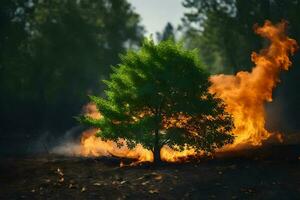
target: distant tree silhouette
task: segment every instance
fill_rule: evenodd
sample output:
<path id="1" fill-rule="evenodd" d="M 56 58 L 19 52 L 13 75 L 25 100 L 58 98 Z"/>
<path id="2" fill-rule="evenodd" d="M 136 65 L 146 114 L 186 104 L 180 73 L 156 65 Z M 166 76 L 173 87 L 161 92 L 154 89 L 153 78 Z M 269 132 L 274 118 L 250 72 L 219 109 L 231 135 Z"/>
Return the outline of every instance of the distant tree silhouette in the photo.
<path id="1" fill-rule="evenodd" d="M 157 40 L 159 41 L 163 41 L 170 40 L 175 41 L 175 32 L 174 28 L 172 24 L 168 22 L 165 27 L 162 33 L 157 32 Z"/>

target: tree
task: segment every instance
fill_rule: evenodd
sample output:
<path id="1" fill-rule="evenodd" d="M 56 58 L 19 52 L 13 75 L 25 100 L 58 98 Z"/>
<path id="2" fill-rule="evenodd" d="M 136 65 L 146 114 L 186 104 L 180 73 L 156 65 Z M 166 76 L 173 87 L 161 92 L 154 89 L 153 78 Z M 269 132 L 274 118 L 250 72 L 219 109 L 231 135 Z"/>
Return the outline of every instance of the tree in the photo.
<path id="1" fill-rule="evenodd" d="M 243 55 L 249 55 L 254 49 L 258 48 L 253 40 L 257 40 L 253 32 L 251 27 L 245 28 L 247 34 L 240 34 L 240 28 L 244 25 L 240 23 L 237 23 L 235 1 L 231 0 L 220 0 L 222 1 L 213 0 L 208 2 L 203 0 L 185 0 L 183 4 L 187 9 L 188 11 L 185 15 L 184 21 L 187 28 L 185 38 L 187 42 L 187 46 L 191 48 L 197 48 L 201 49 L 200 56 L 214 74 L 215 73 L 225 72 L 234 73 L 242 69 L 250 68 L 252 66 L 249 57 Z M 247 45 L 251 45 L 249 49 Z"/>
<path id="2" fill-rule="evenodd" d="M 143 28 L 140 24 L 140 19 L 128 2 L 123 0 L 83 0 L 79 1 L 69 0 L 53 0 L 49 1 L 31 0 L 6 0 L 1 3 L 0 14 L 2 18 L 0 25 L 1 29 L 0 38 L 0 81 L 1 101 L 0 110 L 1 128 L 5 127 L 8 131 L 20 126 L 24 130 L 53 131 L 63 132 L 76 124 L 73 116 L 77 115 L 87 100 L 87 93 L 101 92 L 103 88 L 98 87 L 98 77 L 107 78 L 110 71 L 109 66 L 119 62 L 118 54 L 124 52 L 127 48 L 140 46 L 143 35 Z"/>
<path id="3" fill-rule="evenodd" d="M 137 52 L 131 51 L 121 57 L 121 64 L 115 66 L 109 80 L 104 81 L 107 87 L 104 98 L 95 96 L 91 96 L 91 100 L 96 104 L 103 117 L 97 120 L 82 116 L 80 119 L 81 122 L 90 126 L 100 128 L 98 136 L 104 139 L 109 139 L 117 142 L 121 138 L 126 139 L 128 146 L 133 147 L 139 143 L 153 152 L 155 164 L 161 162 L 160 153 L 161 148 L 166 145 L 176 150 L 182 150 L 185 148 L 194 148 L 197 152 L 202 150 L 209 152 L 233 141 L 233 137 L 230 133 L 233 127 L 232 117 L 224 111 L 224 103 L 213 95 L 208 92 L 210 84 L 208 80 L 209 74 L 203 69 L 201 64 L 197 57 L 196 51 L 188 51 L 183 49 L 181 45 L 168 40 L 155 45 L 153 41 L 145 41 L 141 49 Z"/>
<path id="4" fill-rule="evenodd" d="M 175 41 L 175 31 L 173 25 L 169 22 L 168 22 L 165 27 L 162 33 L 157 32 L 156 34 L 157 36 L 157 40 L 160 41 L 170 40 Z"/>

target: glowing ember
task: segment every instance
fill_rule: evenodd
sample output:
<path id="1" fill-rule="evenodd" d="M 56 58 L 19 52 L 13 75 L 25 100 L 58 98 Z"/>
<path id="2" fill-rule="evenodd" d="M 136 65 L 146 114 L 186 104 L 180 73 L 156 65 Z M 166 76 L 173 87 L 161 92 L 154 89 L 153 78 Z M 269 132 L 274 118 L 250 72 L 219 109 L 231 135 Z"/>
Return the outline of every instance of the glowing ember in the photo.
<path id="1" fill-rule="evenodd" d="M 271 43 L 267 48 L 262 50 L 259 54 L 253 53 L 251 57 L 255 65 L 251 72 L 247 72 L 243 71 L 239 72 L 235 75 L 215 75 L 210 78 L 212 85 L 210 89 L 210 93 L 215 93 L 218 97 L 224 100 L 227 105 L 227 111 L 233 115 L 235 127 L 233 132 L 236 137 L 234 144 L 226 147 L 231 149 L 241 145 L 261 145 L 263 141 L 270 137 L 271 134 L 265 128 L 265 114 L 264 103 L 272 101 L 272 92 L 279 80 L 278 77 L 281 70 L 287 70 L 291 64 L 288 56 L 293 53 L 297 48 L 297 44 L 295 40 L 288 38 L 285 34 L 286 23 L 284 22 L 274 26 L 271 22 L 266 21 L 263 27 L 256 27 L 255 32 L 265 38 L 269 39 Z M 152 161 L 153 157 L 152 152 L 143 148 L 140 144 L 133 149 L 129 149 L 124 140 L 118 142 L 126 145 L 119 147 L 116 142 L 110 141 L 104 141 L 94 135 L 98 129 L 91 129 L 82 134 L 80 151 L 76 153 L 83 156 L 112 156 L 134 158 L 140 161 Z M 167 146 L 164 146 L 161 151 L 162 160 L 172 162 L 179 161 L 197 153 L 193 149 L 180 152 L 173 150 Z M 95 105 L 89 104 L 85 109 L 88 116 L 98 120 L 101 116 Z M 182 120 L 179 118 L 166 120 L 165 126 L 171 126 L 175 124 L 185 124 L 186 118 L 182 115 Z M 276 136 L 281 139 L 281 136 Z"/>
<path id="2" fill-rule="evenodd" d="M 263 140 L 269 138 L 271 134 L 265 128 L 265 113 L 264 102 L 272 102 L 272 92 L 279 80 L 279 74 L 281 70 L 287 70 L 291 64 L 288 56 L 293 53 L 297 48 L 297 44 L 295 40 L 291 39 L 285 35 L 286 22 L 282 22 L 275 26 L 270 21 L 266 21 L 263 27 L 256 27 L 255 32 L 265 38 L 269 39 L 271 43 L 266 49 L 264 49 L 258 54 L 254 52 L 251 57 L 255 65 L 251 72 L 240 71 L 235 76 L 231 75 L 216 75 L 211 77 L 210 79 L 213 84 L 210 89 L 211 93 L 216 93 L 216 95 L 224 100 L 227 105 L 227 111 L 232 114 L 234 119 L 235 129 L 233 132 L 236 137 L 235 141 L 232 147 L 243 144 L 257 145 L 261 145 Z"/>

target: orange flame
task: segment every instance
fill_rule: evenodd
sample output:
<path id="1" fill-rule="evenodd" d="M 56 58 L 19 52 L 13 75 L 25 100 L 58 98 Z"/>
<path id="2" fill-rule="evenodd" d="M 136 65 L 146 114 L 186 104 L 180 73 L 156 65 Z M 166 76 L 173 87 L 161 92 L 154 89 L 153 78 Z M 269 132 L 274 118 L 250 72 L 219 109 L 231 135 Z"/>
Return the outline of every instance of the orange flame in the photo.
<path id="1" fill-rule="evenodd" d="M 139 144 L 133 149 L 129 149 L 126 145 L 126 144 L 125 140 L 121 140 L 117 142 L 119 143 L 123 145 L 122 146 L 118 146 L 116 142 L 112 141 L 104 141 L 95 135 L 98 130 L 99 129 L 91 129 L 84 132 L 81 139 L 81 144 L 80 155 L 85 156 L 96 156 L 94 157 L 103 156 L 110 156 L 123 157 L 136 159 L 140 161 L 152 161 L 153 157 L 152 152 L 146 149 L 145 149 Z"/>
<path id="2" fill-rule="evenodd" d="M 82 133 L 81 139 L 81 143 L 80 148 L 73 149 L 73 154 L 87 157 L 90 156 L 98 157 L 101 156 L 112 156 L 119 157 L 136 159 L 140 162 L 150 161 L 151 163 L 153 160 L 153 153 L 149 150 L 145 149 L 140 143 L 135 148 L 131 149 L 126 145 L 126 141 L 122 139 L 117 142 L 112 141 L 108 140 L 105 141 L 95 135 L 100 129 L 93 128 L 86 131 Z M 162 160 L 169 162 L 175 162 L 184 160 L 190 156 L 197 154 L 193 149 L 186 149 L 182 151 L 175 151 L 167 146 L 163 146 L 161 150 L 161 154 Z M 83 111 L 85 115 L 90 117 L 94 119 L 99 119 L 102 117 L 98 110 L 96 104 L 90 103 L 84 107 Z M 179 125 L 186 122 L 186 118 L 182 116 L 178 118 L 183 122 L 174 122 L 175 119 L 172 119 L 166 122 L 166 126 L 170 126 L 175 124 Z"/>
<path id="3" fill-rule="evenodd" d="M 279 73 L 283 70 L 287 70 L 291 66 L 291 62 L 289 59 L 289 55 L 294 53 L 297 48 L 297 42 L 285 35 L 286 22 L 282 22 L 274 26 L 270 21 L 266 21 L 263 27 L 256 27 L 255 32 L 261 36 L 270 40 L 270 45 L 259 53 L 252 53 L 251 58 L 255 65 L 251 72 L 240 71 L 235 76 L 231 75 L 216 75 L 211 77 L 210 79 L 213 84 L 210 89 L 210 92 L 215 93 L 220 98 L 224 100 L 227 105 L 227 111 L 232 114 L 234 119 L 235 129 L 233 132 L 236 137 L 232 147 L 243 144 L 257 145 L 261 145 L 264 140 L 268 139 L 272 135 L 265 128 L 265 113 L 264 102 L 272 102 L 272 92 L 279 81 Z"/>
<path id="4" fill-rule="evenodd" d="M 108 141 L 110 140 L 105 141 L 95 135 L 98 129 L 91 129 L 84 132 L 81 138 L 81 146 L 80 150 L 75 154 L 88 157 L 89 156 L 96 156 L 94 157 L 103 156 L 114 156 L 119 157 L 136 159 L 140 162 L 153 161 L 153 155 L 151 151 L 144 148 L 139 143 L 134 149 L 129 149 L 126 144 L 126 140 L 121 140 L 117 143 L 113 141 Z M 174 162 L 183 160 L 187 158 L 188 156 L 197 154 L 194 150 L 185 150 L 180 152 L 172 150 L 169 146 L 164 146 L 161 150 L 161 154 L 162 160 L 169 162 Z M 120 146 L 118 146 L 118 143 L 123 144 Z"/>
<path id="5" fill-rule="evenodd" d="M 251 57 L 255 65 L 251 72 L 247 72 L 243 71 L 239 72 L 235 75 L 216 75 L 209 77 L 212 84 L 209 91 L 216 94 L 216 96 L 224 100 L 227 105 L 226 110 L 233 115 L 235 127 L 233 133 L 236 137 L 233 145 L 229 145 L 224 149 L 233 149 L 240 145 L 261 145 L 264 140 L 268 139 L 272 135 L 265 128 L 265 115 L 264 102 L 272 102 L 272 92 L 279 80 L 278 78 L 280 71 L 287 70 L 291 64 L 288 56 L 293 53 L 297 48 L 297 44 L 295 40 L 291 39 L 285 35 L 286 22 L 282 22 L 274 26 L 270 21 L 266 21 L 263 27 L 256 27 L 255 32 L 265 38 L 269 39 L 271 43 L 266 49 L 264 49 L 258 54 L 254 52 Z M 81 146 L 79 154 L 83 156 L 112 156 L 134 158 L 140 161 L 153 161 L 153 156 L 152 152 L 143 148 L 142 145 L 138 145 L 133 149 L 129 149 L 124 140 L 120 140 L 119 143 L 126 144 L 121 147 L 118 146 L 116 142 L 110 141 L 104 141 L 94 135 L 98 129 L 92 129 L 85 132 L 81 139 Z M 180 161 L 192 155 L 197 155 L 193 149 L 187 149 L 181 152 L 174 150 L 167 146 L 164 146 L 161 151 L 161 156 L 163 160 L 171 162 Z M 95 105 L 89 104 L 86 108 L 87 115 L 98 120 L 101 116 Z M 171 119 L 168 125 L 185 123 L 185 121 L 179 122 Z"/>

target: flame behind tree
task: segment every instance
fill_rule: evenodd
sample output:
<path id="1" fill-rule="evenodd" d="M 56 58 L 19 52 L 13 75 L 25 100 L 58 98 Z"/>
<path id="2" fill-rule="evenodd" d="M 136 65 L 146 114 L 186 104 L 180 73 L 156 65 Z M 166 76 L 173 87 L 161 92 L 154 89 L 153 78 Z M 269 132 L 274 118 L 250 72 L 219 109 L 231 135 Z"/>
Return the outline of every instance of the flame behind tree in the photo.
<path id="1" fill-rule="evenodd" d="M 96 104 L 102 116 L 98 120 L 88 116 L 81 117 L 82 122 L 95 128 L 99 128 L 98 136 L 105 140 L 105 139 L 113 141 L 122 146 L 121 140 L 125 138 L 127 147 L 132 148 L 139 144 L 143 147 L 153 152 L 154 162 L 160 162 L 161 158 L 161 148 L 164 146 L 180 151 L 188 149 L 192 149 L 196 152 L 204 151 L 211 152 L 215 149 L 223 146 L 233 141 L 233 137 L 230 133 L 233 127 L 233 122 L 231 117 L 225 110 L 225 106 L 221 99 L 217 98 L 207 91 L 211 84 L 208 79 L 209 75 L 202 67 L 200 62 L 197 58 L 196 52 L 184 50 L 182 46 L 171 41 L 165 41 L 156 45 L 151 41 L 145 41 L 140 51 L 136 52 L 131 51 L 121 57 L 121 64 L 114 68 L 109 80 L 104 81 L 107 86 L 106 98 L 91 96 L 92 101 Z"/>
<path id="2" fill-rule="evenodd" d="M 233 132 L 236 137 L 233 145 L 228 147 L 234 147 L 247 144 L 252 145 L 261 145 L 262 141 L 270 137 L 271 134 L 265 128 L 265 112 L 264 103 L 272 101 L 272 93 L 274 89 L 279 81 L 279 73 L 283 70 L 287 70 L 291 65 L 289 55 L 294 53 L 297 48 L 297 44 L 295 40 L 286 36 L 285 32 L 287 23 L 284 21 L 274 26 L 270 21 L 266 21 L 263 27 L 255 27 L 255 32 L 259 35 L 269 40 L 270 40 L 270 45 L 258 54 L 253 52 L 251 58 L 255 65 L 251 72 L 240 71 L 235 75 L 216 75 L 211 77 L 210 79 L 213 84 L 210 88 L 210 93 L 216 93 L 218 97 L 224 100 L 227 105 L 227 111 L 233 115 L 235 127 Z"/>
<path id="3" fill-rule="evenodd" d="M 256 27 L 255 30 L 258 34 L 270 40 L 269 46 L 258 54 L 253 53 L 252 59 L 256 65 L 251 72 L 240 72 L 235 75 L 215 75 L 210 77 L 212 84 L 209 89 L 210 93 L 215 94 L 226 102 L 226 111 L 233 115 L 234 119 L 235 128 L 233 132 L 236 138 L 233 145 L 229 145 L 219 150 L 234 150 L 238 147 L 243 147 L 246 145 L 261 145 L 263 141 L 269 138 L 272 134 L 265 129 L 265 116 L 264 103 L 272 100 L 272 92 L 279 80 L 279 73 L 283 70 L 287 70 L 291 64 L 288 56 L 293 53 L 297 48 L 297 44 L 295 40 L 289 38 L 285 34 L 286 23 L 284 22 L 274 25 L 268 21 L 261 27 Z M 80 150 L 73 152 L 77 155 L 90 156 L 99 156 L 112 155 L 122 157 L 128 157 L 137 159 L 140 161 L 153 161 L 153 155 L 151 151 L 145 149 L 139 143 L 135 148 L 131 150 L 126 147 L 119 149 L 115 141 L 104 141 L 99 138 L 95 137 L 95 132 L 99 129 L 92 129 L 83 134 L 81 146 Z M 186 149 L 180 152 L 173 149 L 165 145 L 161 150 L 161 155 L 163 160 L 172 162 L 184 160 L 190 155 L 195 155 L 197 152 L 193 149 Z M 176 118 L 173 116 L 168 119 L 164 118 L 164 129 L 175 125 L 178 127 L 186 126 L 187 121 L 191 122 L 189 118 L 182 114 Z M 96 106 L 90 103 L 89 109 L 85 110 L 86 115 L 92 118 L 99 119 L 101 116 Z M 123 143 L 124 139 L 119 141 Z"/>

